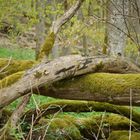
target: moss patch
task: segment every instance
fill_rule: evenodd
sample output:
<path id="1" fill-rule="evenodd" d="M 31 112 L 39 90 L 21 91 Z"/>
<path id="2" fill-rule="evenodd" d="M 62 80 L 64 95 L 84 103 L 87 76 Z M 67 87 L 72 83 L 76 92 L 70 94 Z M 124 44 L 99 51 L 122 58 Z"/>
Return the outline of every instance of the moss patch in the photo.
<path id="1" fill-rule="evenodd" d="M 15 73 L 9 76 L 8 76 L 5 78 L 1 80 L 0 81 L 0 88 L 3 88 L 9 86 L 18 81 L 18 79 L 20 79 L 23 75 L 25 72 L 24 71 L 20 71 L 20 72 Z"/>
<path id="2" fill-rule="evenodd" d="M 54 86 L 59 89 L 60 88 L 73 88 L 77 89 L 77 88 L 81 90 L 81 91 L 85 91 L 90 92 L 94 94 L 98 94 L 101 93 L 105 95 L 110 96 L 114 94 L 130 93 L 130 89 L 136 89 L 140 90 L 140 74 L 118 74 L 100 73 L 96 73 L 94 74 L 89 74 L 82 76 L 69 80 L 62 80 L 61 82 L 57 82 Z"/>
<path id="3" fill-rule="evenodd" d="M 73 139 L 77 140 L 81 140 L 82 138 L 93 139 L 97 136 L 100 128 L 101 128 L 101 130 L 99 134 L 99 139 L 101 138 L 108 137 L 110 133 L 110 131 L 115 130 L 129 130 L 129 119 L 126 118 L 122 116 L 118 115 L 111 114 L 107 114 L 105 113 L 104 117 L 102 116 L 93 116 L 81 118 L 77 118 L 73 116 L 69 115 L 57 114 L 54 118 L 54 115 L 50 116 L 50 118 L 49 119 L 43 118 L 41 118 L 39 122 L 35 127 L 36 127 L 33 135 L 36 137 L 43 136 L 45 131 L 46 131 L 45 139 L 54 140 L 59 139 L 57 140 Z M 132 125 L 132 129 L 134 129 L 138 125 L 134 123 Z M 104 135 L 104 136 L 102 135 L 103 133 Z M 102 120 L 102 125 L 101 123 Z M 134 128 L 133 126 L 134 124 Z"/>
<path id="4" fill-rule="evenodd" d="M 45 130 L 47 132 L 45 138 L 47 140 L 47 139 L 52 140 L 57 140 L 55 139 L 62 140 L 68 140 L 70 139 L 81 140 L 82 137 L 81 136 L 80 132 L 76 126 L 75 126 L 73 122 L 74 122 L 73 118 L 69 116 L 63 116 L 63 118 L 59 118 L 45 119 L 42 118 L 39 122 L 39 123 L 38 127 L 42 128 L 36 133 L 38 135 L 39 133 L 41 137 L 44 133 Z"/>
<path id="5" fill-rule="evenodd" d="M 0 75 L 0 79 L 1 79 L 7 76 L 17 72 L 19 71 L 23 71 L 28 69 L 32 67 L 36 62 L 34 61 L 20 60 L 12 60 L 0 58 L 0 71 L 1 69 Z"/>
<path id="6" fill-rule="evenodd" d="M 54 44 L 55 39 L 55 35 L 53 32 L 49 34 L 44 42 L 43 46 L 41 47 L 40 52 L 38 58 L 38 60 L 40 60 L 46 56 L 48 56 L 50 52 L 51 51 Z"/>
<path id="7" fill-rule="evenodd" d="M 129 140 L 129 131 L 115 131 L 111 132 L 111 133 L 108 139 L 106 140 Z M 140 138 L 140 133 L 135 132 L 131 132 L 131 140 L 139 140 Z"/>

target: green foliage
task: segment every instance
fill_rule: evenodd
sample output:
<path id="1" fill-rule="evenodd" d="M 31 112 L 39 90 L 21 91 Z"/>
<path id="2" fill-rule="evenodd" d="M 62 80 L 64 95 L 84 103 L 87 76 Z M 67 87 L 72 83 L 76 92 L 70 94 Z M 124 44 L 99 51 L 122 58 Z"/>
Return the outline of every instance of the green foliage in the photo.
<path id="1" fill-rule="evenodd" d="M 9 26 L 7 32 L 12 36 L 16 36 L 20 34 L 36 23 L 36 13 L 35 9 L 31 5 L 32 0 L 26 0 L 22 1 L 12 0 L 4 1 L 6 0 L 0 0 L 0 29 L 2 29 L 2 31 L 5 27 L 5 25 Z"/>
<path id="2" fill-rule="evenodd" d="M 12 139 L 13 140 L 17 140 L 24 139 L 24 134 L 26 133 L 22 132 L 19 132 L 16 128 L 12 128 L 11 130 L 10 128 L 10 135 L 9 133 L 10 137 L 10 140 Z"/>

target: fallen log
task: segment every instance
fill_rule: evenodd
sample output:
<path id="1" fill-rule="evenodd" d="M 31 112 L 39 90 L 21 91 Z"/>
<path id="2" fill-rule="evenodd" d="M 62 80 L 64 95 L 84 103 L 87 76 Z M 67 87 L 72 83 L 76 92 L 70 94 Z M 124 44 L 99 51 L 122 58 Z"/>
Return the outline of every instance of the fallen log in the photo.
<path id="1" fill-rule="evenodd" d="M 62 80 L 50 85 L 51 86 L 44 86 L 39 88 L 39 93 L 42 95 L 47 96 L 64 99 L 79 100 L 85 100 L 102 102 L 106 102 L 121 105 L 130 105 L 130 99 L 132 99 L 132 104 L 138 106 L 140 105 L 140 74 L 119 74 L 101 73 L 97 73 L 93 74 L 89 74 L 82 76 L 80 76 L 69 79 Z M 38 91 L 34 91 L 34 93 L 38 93 Z"/>
<path id="2" fill-rule="evenodd" d="M 110 134 L 109 138 L 106 140 L 129 140 L 127 139 L 135 140 L 139 140 L 140 136 L 140 133 L 136 132 L 134 132 L 132 131 L 130 135 L 130 132 L 127 130 L 128 131 L 124 130 L 122 131 L 112 131 Z"/>
<path id="3" fill-rule="evenodd" d="M 140 69 L 132 63 L 124 59 L 118 58 L 112 58 L 104 56 L 105 57 L 84 57 L 77 55 L 71 55 L 73 56 L 69 56 L 61 57 L 52 61 L 48 62 L 43 62 L 35 66 L 31 69 L 27 71 L 25 75 L 14 84 L 8 87 L 4 88 L 0 90 L 0 109 L 9 104 L 16 99 L 36 89 L 38 89 L 46 85 L 48 86 L 55 82 L 63 79 L 77 76 L 89 73 L 101 72 L 122 73 L 140 73 Z"/>

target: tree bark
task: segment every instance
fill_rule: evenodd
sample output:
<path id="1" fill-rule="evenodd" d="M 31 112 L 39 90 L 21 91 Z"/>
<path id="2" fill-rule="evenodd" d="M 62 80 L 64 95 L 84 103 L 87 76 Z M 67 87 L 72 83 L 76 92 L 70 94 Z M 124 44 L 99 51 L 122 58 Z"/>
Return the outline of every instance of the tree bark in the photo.
<path id="1" fill-rule="evenodd" d="M 35 50 L 36 54 L 36 61 L 38 58 L 39 54 L 41 45 L 42 45 L 44 41 L 45 31 L 45 10 L 46 2 L 43 0 L 36 0 L 36 10 L 38 14 L 37 16 L 38 22 L 36 26 L 36 46 Z"/>
<path id="2" fill-rule="evenodd" d="M 47 56 L 48 56 L 48 55 L 51 51 L 54 45 L 55 39 L 56 36 L 61 27 L 69 20 L 72 18 L 80 7 L 81 5 L 84 1 L 85 0 L 78 0 L 67 12 L 62 15 L 64 16 L 62 16 L 55 21 L 53 23 L 51 29 L 50 27 L 50 32 L 41 48 L 39 53 L 38 55 L 38 59 L 36 60 L 41 60 Z"/>
<path id="3" fill-rule="evenodd" d="M 124 50 L 126 42 L 126 38 L 127 30 L 126 25 L 127 27 L 126 18 L 127 14 L 128 16 L 129 8 L 129 4 L 128 0 L 116 0 L 118 1 L 113 0 L 111 1 L 109 1 L 108 8 L 108 14 L 107 16 L 109 24 L 107 24 L 108 43 L 110 51 L 109 50 L 110 54 L 111 55 L 115 56 L 120 55 L 124 56 Z"/>

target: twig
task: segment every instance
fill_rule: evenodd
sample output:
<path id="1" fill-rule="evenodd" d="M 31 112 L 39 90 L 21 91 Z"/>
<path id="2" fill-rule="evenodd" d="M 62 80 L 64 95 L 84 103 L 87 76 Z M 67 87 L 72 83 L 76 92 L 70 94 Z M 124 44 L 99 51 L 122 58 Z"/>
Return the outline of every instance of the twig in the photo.
<path id="1" fill-rule="evenodd" d="M 130 120 L 129 124 L 130 122 L 129 129 L 129 140 L 131 140 L 131 136 L 132 124 L 132 108 L 133 110 L 132 103 L 132 89 L 130 89 Z"/>
<path id="2" fill-rule="evenodd" d="M 99 138 L 100 131 L 101 133 L 102 131 L 103 123 L 105 115 L 106 112 L 104 112 L 102 116 L 101 120 L 98 131 L 96 138 L 95 136 L 96 140 L 100 139 Z"/>
<path id="3" fill-rule="evenodd" d="M 9 66 L 12 59 L 12 55 L 9 59 L 9 60 L 6 66 L 4 66 L 1 70 L 0 68 L 0 73 L 3 71 Z"/>

